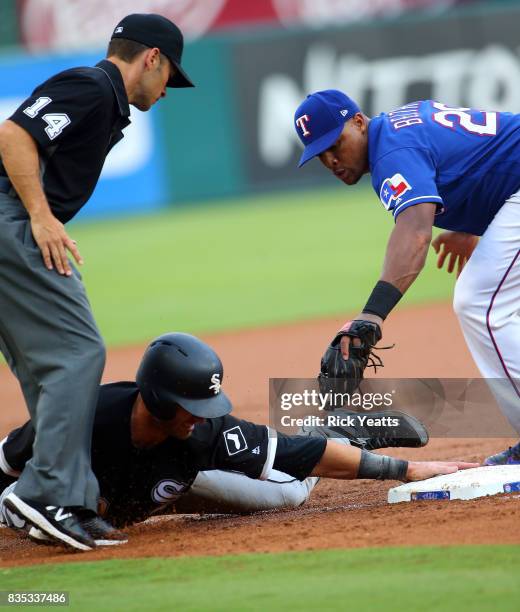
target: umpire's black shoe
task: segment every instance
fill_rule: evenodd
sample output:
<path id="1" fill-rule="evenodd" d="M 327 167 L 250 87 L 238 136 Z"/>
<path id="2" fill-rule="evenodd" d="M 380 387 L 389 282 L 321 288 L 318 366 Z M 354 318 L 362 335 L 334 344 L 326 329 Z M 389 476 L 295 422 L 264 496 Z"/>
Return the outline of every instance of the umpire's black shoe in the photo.
<path id="1" fill-rule="evenodd" d="M 9 510 L 61 544 L 82 551 L 90 550 L 96 547 L 95 541 L 83 527 L 80 519 L 77 515 L 74 508 L 60 507 L 40 504 L 32 501 L 23 500 L 12 492 L 5 498 L 4 503 Z"/>
<path id="2" fill-rule="evenodd" d="M 369 451 L 389 447 L 423 447 L 428 443 L 429 437 L 427 430 L 419 420 L 412 416 L 398 411 L 370 412 L 359 413 L 342 409 L 338 409 L 327 413 L 324 417 L 325 424 L 321 426 L 305 426 L 301 428 L 299 435 L 319 436 L 329 438 L 348 438 L 351 444 Z"/>
<path id="3" fill-rule="evenodd" d="M 106 546 L 124 544 L 128 542 L 128 536 L 121 531 L 115 528 L 108 522 L 92 511 L 82 510 L 79 515 L 83 529 L 94 539 L 96 546 Z"/>

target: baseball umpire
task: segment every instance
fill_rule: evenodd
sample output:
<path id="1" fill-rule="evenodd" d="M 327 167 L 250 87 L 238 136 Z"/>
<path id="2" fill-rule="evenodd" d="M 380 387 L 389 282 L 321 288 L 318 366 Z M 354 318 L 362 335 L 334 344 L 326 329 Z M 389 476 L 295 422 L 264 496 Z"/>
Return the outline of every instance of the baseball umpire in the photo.
<path id="1" fill-rule="evenodd" d="M 393 214 L 395 225 L 388 242 L 382 274 L 360 315 L 340 329 L 322 359 L 321 382 L 326 385 L 328 379 L 349 379 L 352 386 L 358 384 L 369 361 L 372 348 L 381 339 L 383 322 L 423 268 L 430 243 L 439 254 L 438 265 L 441 269 L 448 254 L 448 272 L 458 269 L 454 307 L 471 354 L 512 426 L 520 433 L 520 115 L 467 108 L 454 108 L 433 100 L 417 101 L 371 119 L 362 113 L 356 103 L 339 90 L 325 90 L 309 95 L 295 111 L 295 128 L 305 148 L 300 160 L 300 167 L 316 155 L 325 167 L 346 185 L 356 184 L 364 174 L 370 173 L 373 187 L 385 209 Z M 520 444 L 488 458 L 486 464 L 520 463 Z M 446 230 L 432 241 L 432 225 Z"/>
<path id="2" fill-rule="evenodd" d="M 207 475 L 199 485 L 195 496 L 199 502 L 222 503 L 229 509 L 250 510 L 282 507 L 284 493 L 292 494 L 291 480 L 304 481 L 308 476 L 344 479 L 365 478 L 403 480 L 416 480 L 469 467 L 477 464 L 450 462 L 409 462 L 371 453 L 366 450 L 388 446 L 423 446 L 427 441 L 427 434 L 419 422 L 403 414 L 397 426 L 384 432 L 377 428 L 370 432 L 363 428 L 345 427 L 340 438 L 329 440 L 330 431 L 323 427 L 311 428 L 304 435 L 289 436 L 229 415 L 233 405 L 222 390 L 223 366 L 216 353 L 203 342 L 188 334 L 170 333 L 156 338 L 145 351 L 134 382 L 121 382 L 101 386 L 93 429 L 92 466 L 100 484 L 100 505 L 102 514 L 119 527 L 135 522 L 164 511 L 191 489 L 199 471 Z M 5 488 L 31 459 L 34 430 L 29 422 L 12 432 L 0 445 L 0 474 Z M 10 507 L 1 507 L 4 519 L 10 526 L 25 528 L 25 524 L 13 520 Z M 41 542 L 48 538 L 38 530 L 32 527 L 29 532 L 31 538 Z M 95 538 L 98 545 L 115 544 L 100 534 Z M 227 470 L 213 480 L 205 470 Z M 259 479 L 256 487 L 243 484 L 250 479 Z M 242 496 L 258 497 L 257 503 L 252 499 L 243 504 Z M 274 470 L 281 483 L 272 483 Z M 307 484 L 310 490 L 316 481 Z"/>
<path id="3" fill-rule="evenodd" d="M 122 129 L 129 125 L 130 104 L 145 112 L 166 93 L 166 87 L 189 87 L 193 85 L 181 66 L 183 37 L 176 25 L 158 14 L 131 14 L 115 27 L 106 58 L 93 67 L 74 68 L 57 74 L 38 86 L 6 122 L 0 125 L 0 342 L 0 348 L 21 386 L 35 432 L 33 455 L 25 466 L 15 488 L 5 502 L 12 512 L 62 543 L 82 551 L 96 546 L 91 532 L 120 542 L 125 538 L 96 515 L 99 486 L 91 468 L 90 455 L 91 434 L 99 386 L 105 360 L 105 350 L 79 274 L 67 257 L 68 250 L 78 264 L 83 264 L 77 245 L 68 235 L 64 226 L 85 204 L 95 188 L 107 154 L 123 136 Z"/>

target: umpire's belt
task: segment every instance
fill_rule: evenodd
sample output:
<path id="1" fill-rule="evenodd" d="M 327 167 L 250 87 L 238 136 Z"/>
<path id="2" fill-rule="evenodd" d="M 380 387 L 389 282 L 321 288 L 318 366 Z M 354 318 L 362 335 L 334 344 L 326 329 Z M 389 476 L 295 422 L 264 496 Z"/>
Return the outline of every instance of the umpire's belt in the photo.
<path id="1" fill-rule="evenodd" d="M 8 194 L 10 193 L 12 188 L 13 188 L 10 180 L 6 177 L 0 176 L 0 193 Z"/>

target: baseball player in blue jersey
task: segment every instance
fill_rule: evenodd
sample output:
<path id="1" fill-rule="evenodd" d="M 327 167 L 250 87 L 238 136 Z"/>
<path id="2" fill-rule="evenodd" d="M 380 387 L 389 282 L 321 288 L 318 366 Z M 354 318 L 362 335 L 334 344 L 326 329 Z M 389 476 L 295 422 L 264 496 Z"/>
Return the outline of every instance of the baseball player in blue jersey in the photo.
<path id="1" fill-rule="evenodd" d="M 437 267 L 442 268 L 447 257 L 450 274 L 457 265 L 458 278 L 455 289 L 454 308 L 470 351 L 482 375 L 487 381 L 501 408 L 516 431 L 520 430 L 520 115 L 453 107 L 431 100 L 414 102 L 371 119 L 362 113 L 356 103 L 339 90 L 325 90 L 309 95 L 295 111 L 295 128 L 305 148 L 300 161 L 300 167 L 315 156 L 346 185 L 356 184 L 364 174 L 370 173 L 373 187 L 385 209 L 394 216 L 395 226 L 389 239 L 381 276 L 360 315 L 340 330 L 325 353 L 320 376 L 322 383 L 329 378 L 348 378 L 359 383 L 370 357 L 372 347 L 379 341 L 384 320 L 423 269 L 430 243 L 439 255 Z M 520 463 L 519 444 L 485 460 L 488 465 Z M 432 225 L 446 230 L 432 241 Z"/>

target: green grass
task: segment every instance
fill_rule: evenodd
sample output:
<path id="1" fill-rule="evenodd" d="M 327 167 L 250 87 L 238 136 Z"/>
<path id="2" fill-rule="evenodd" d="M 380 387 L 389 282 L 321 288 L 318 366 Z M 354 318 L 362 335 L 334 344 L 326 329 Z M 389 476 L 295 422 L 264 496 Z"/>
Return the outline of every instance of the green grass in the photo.
<path id="1" fill-rule="evenodd" d="M 232 610 L 299 610 L 410 611 L 517 610 L 520 593 L 520 548 L 513 546 L 477 546 L 469 547 L 390 548 L 347 550 L 330 550 L 296 553 L 169 559 L 157 558 L 41 566 L 0 570 L 1 590 L 66 590 L 70 592 L 71 609 L 76 610 Z"/>
<path id="2" fill-rule="evenodd" d="M 310 191 L 296 194 L 279 194 L 170 211 L 156 215 L 78 224 L 70 227 L 69 232 L 77 241 L 86 263 L 82 271 L 96 317 L 106 341 L 111 345 L 143 341 L 167 330 L 202 332 L 240 328 L 354 312 L 363 305 L 380 272 L 387 237 L 394 223 L 371 191 L 361 188 L 353 190 Z M 453 283 L 447 275 L 435 272 L 431 256 L 428 268 L 406 298 L 407 303 L 447 300 Z"/>

